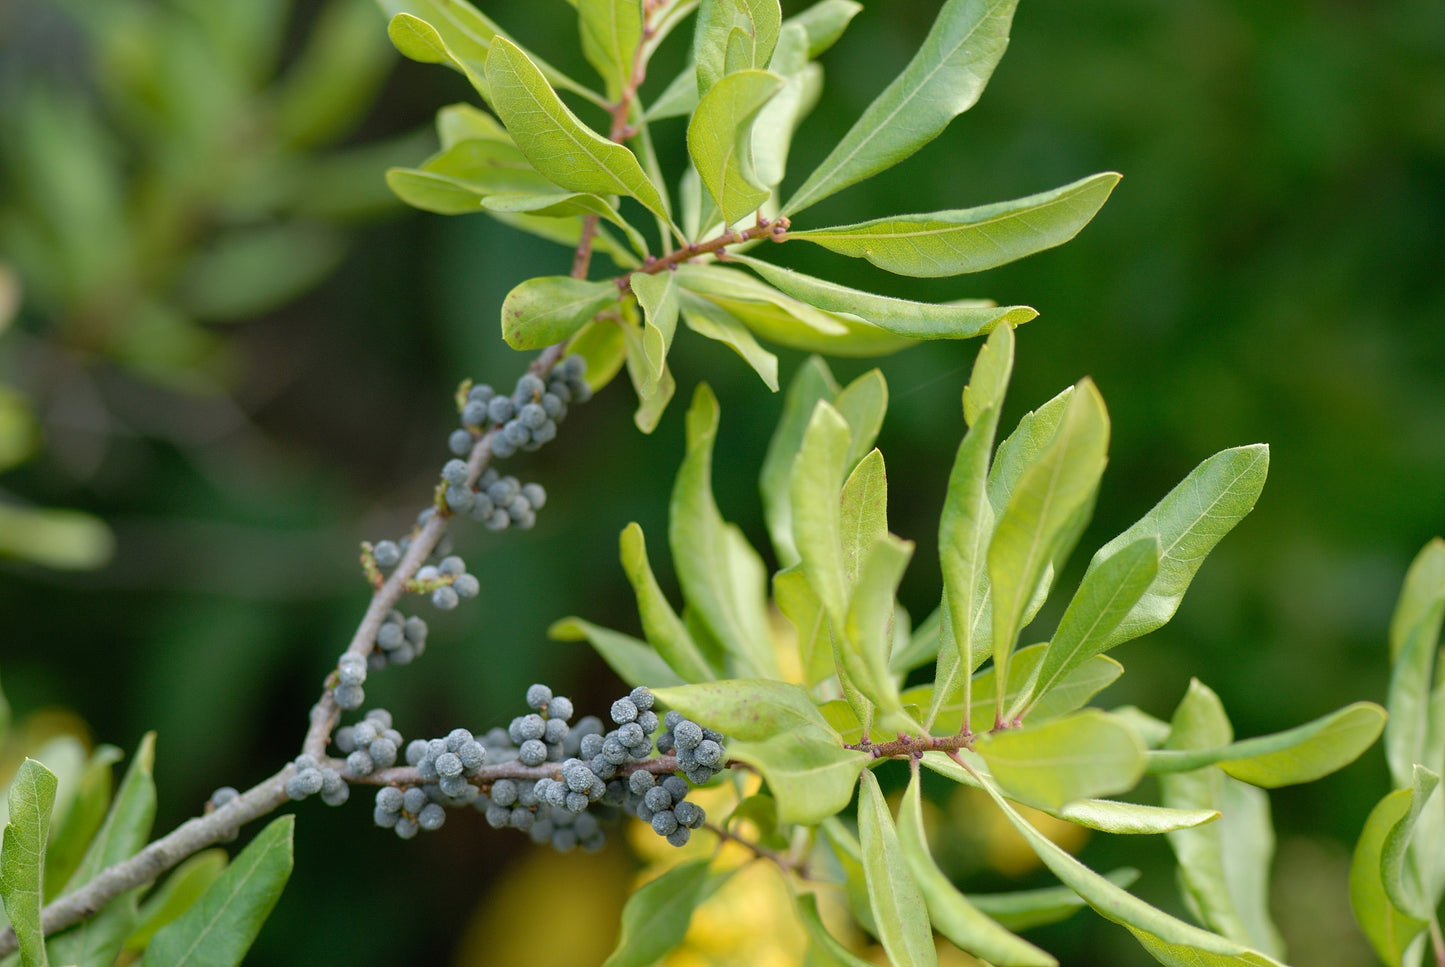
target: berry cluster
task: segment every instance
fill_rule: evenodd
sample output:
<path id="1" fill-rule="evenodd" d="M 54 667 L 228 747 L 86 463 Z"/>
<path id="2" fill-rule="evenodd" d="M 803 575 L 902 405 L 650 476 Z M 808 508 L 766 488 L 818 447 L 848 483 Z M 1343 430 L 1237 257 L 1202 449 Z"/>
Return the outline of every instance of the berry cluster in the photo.
<path id="1" fill-rule="evenodd" d="M 321 794 L 322 799 L 327 805 L 336 806 L 344 804 L 349 798 L 349 786 L 336 769 L 319 764 L 315 758 L 306 753 L 294 759 L 296 771 L 285 783 L 285 792 L 290 799 L 299 801 L 317 793 Z"/>
<path id="2" fill-rule="evenodd" d="M 338 751 L 346 756 L 345 764 L 348 772 L 356 776 L 366 776 L 379 769 L 389 768 L 396 764 L 404 739 L 400 732 L 392 727 L 392 717 L 386 709 L 377 708 L 368 711 L 361 722 L 338 729 L 333 740 Z"/>
<path id="3" fill-rule="evenodd" d="M 486 750 L 467 729 L 453 729 L 445 738 L 411 741 L 405 750 L 406 762 L 417 770 L 424 783 L 404 789 L 393 786 L 381 787 L 376 797 L 372 820 L 379 826 L 392 829 L 401 839 L 410 839 L 420 830 L 431 831 L 441 828 L 445 821 L 445 806 L 464 806 L 476 801 L 480 789 L 467 780 L 486 762 Z"/>
<path id="4" fill-rule="evenodd" d="M 529 373 L 520 377 L 511 396 L 502 395 L 489 385 L 483 384 L 471 388 L 461 409 L 461 428 L 453 432 L 449 440 L 449 449 L 460 458 L 471 453 L 476 437 L 490 427 L 497 429 L 491 440 L 491 454 L 503 460 L 520 450 L 535 451 L 555 437 L 558 423 L 565 417 L 569 403 L 586 401 L 591 395 L 591 389 L 584 378 L 586 363 L 581 356 L 570 356 L 554 367 L 547 381 Z"/>
<path id="5" fill-rule="evenodd" d="M 374 648 L 366 658 L 349 652 L 343 653 L 338 661 L 334 697 L 339 707 L 345 710 L 358 709 L 365 701 L 364 683 L 369 672 L 382 670 L 389 664 L 406 665 L 425 652 L 428 628 L 425 620 L 415 616 L 407 617 L 393 609 L 384 620 L 377 633 Z"/>
<path id="6" fill-rule="evenodd" d="M 544 506 L 547 495 L 541 485 L 536 483 L 521 484 L 515 476 L 502 476 L 492 467 L 483 472 L 475 490 L 467 484 L 467 464 L 459 459 L 453 459 L 443 466 L 442 476 L 447 485 L 444 496 L 447 507 L 454 513 L 467 513 L 472 519 L 482 522 L 491 530 L 503 530 L 511 526 L 529 530 L 536 522 L 535 512 Z"/>

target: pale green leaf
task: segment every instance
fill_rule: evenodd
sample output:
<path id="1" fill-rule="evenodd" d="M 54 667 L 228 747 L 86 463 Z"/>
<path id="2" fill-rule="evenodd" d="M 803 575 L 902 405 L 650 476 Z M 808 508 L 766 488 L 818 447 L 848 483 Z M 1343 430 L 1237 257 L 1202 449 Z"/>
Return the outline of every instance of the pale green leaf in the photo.
<path id="1" fill-rule="evenodd" d="M 794 534 L 802 571 L 822 604 L 832 625 L 841 629 L 845 617 L 847 586 L 843 562 L 839 497 L 843 485 L 850 439 L 849 426 L 842 416 L 824 399 L 815 406 L 793 467 L 790 488 Z"/>
<path id="2" fill-rule="evenodd" d="M 473 140 L 487 140 L 511 143 L 511 137 L 493 115 L 470 104 L 463 102 L 445 106 L 438 110 L 435 122 L 437 135 L 443 152 L 464 141 Z"/>
<path id="3" fill-rule="evenodd" d="M 767 616 L 766 573 L 761 559 L 735 526 L 724 521 L 716 505 L 711 484 L 712 456 L 720 416 L 717 401 L 708 385 L 700 383 L 686 417 L 687 447 L 671 496 L 669 540 L 678 581 L 689 604 L 729 655 L 747 672 L 776 674 L 776 657 L 773 651 Z"/>
<path id="4" fill-rule="evenodd" d="M 798 916 L 811 940 L 809 965 L 816 959 L 818 967 L 872 967 L 871 963 L 860 958 L 829 933 L 818 912 L 816 895 L 811 893 L 801 893 L 796 896 Z"/>
<path id="5" fill-rule="evenodd" d="M 943 641 L 942 630 L 943 626 L 944 606 L 940 605 L 919 625 L 911 629 L 906 645 L 893 651 L 889 659 L 889 669 L 896 674 L 903 675 L 915 668 L 935 659 Z"/>
<path id="6" fill-rule="evenodd" d="M 1008 929 L 1019 931 L 1064 920 L 1086 906 L 1085 901 L 1070 888 L 1062 886 L 997 894 L 968 894 L 967 899 L 983 912 L 992 917 Z M 1122 889 L 1127 887 L 1139 877 L 1139 871 L 1131 868 L 1121 868 L 1104 874 L 1105 879 Z"/>
<path id="7" fill-rule="evenodd" d="M 1016 800 L 1056 810 L 1067 801 L 1119 793 L 1133 788 L 1145 771 L 1145 748 L 1132 729 L 1098 709 L 1085 709 L 1073 715 L 1037 725 L 1000 731 L 980 736 L 975 747 L 1001 786 Z"/>
<path id="8" fill-rule="evenodd" d="M 1040 455 L 1056 435 L 1069 401 L 1075 393 L 1075 387 L 1070 386 L 1036 409 L 1026 412 L 1014 429 L 998 446 L 990 466 L 987 486 L 989 501 L 996 515 L 1003 512 L 1023 472 L 1038 461 Z M 965 394 L 965 411 L 967 415 L 969 399 Z"/>
<path id="9" fill-rule="evenodd" d="M 589 281 L 563 276 L 544 276 L 526 280 L 511 290 L 504 301 L 501 312 L 503 337 L 512 348 L 522 350 L 544 348 L 567 339 L 600 312 L 617 301 L 619 291 L 611 281 Z"/>
<path id="10" fill-rule="evenodd" d="M 831 678 L 835 670 L 833 637 L 830 621 L 819 599 L 799 565 L 795 564 L 775 574 L 773 581 L 774 600 L 778 608 L 795 629 L 800 667 L 808 684 L 816 685 Z"/>
<path id="11" fill-rule="evenodd" d="M 622 232 L 637 255 L 645 258 L 648 254 L 647 243 L 643 236 L 621 216 L 612 204 L 599 196 L 586 193 L 549 191 L 535 194 L 511 193 L 491 193 L 481 198 L 481 206 L 490 213 L 522 213 L 547 218 L 568 218 L 576 216 L 596 216 L 614 225 Z"/>
<path id="12" fill-rule="evenodd" d="M 120 784 L 106 819 L 65 888 L 65 892 L 71 892 L 87 883 L 102 870 L 129 858 L 146 845 L 155 813 L 157 800 L 153 774 L 155 751 L 155 732 L 144 735 Z"/>
<path id="13" fill-rule="evenodd" d="M 821 0 L 784 21 L 784 27 L 791 24 L 802 27 L 808 39 L 807 57 L 812 60 L 832 46 L 843 33 L 854 16 L 863 9 L 863 5 L 853 0 Z"/>
<path id="14" fill-rule="evenodd" d="M 783 411 L 769 444 L 761 469 L 759 484 L 765 518 L 777 560 L 782 567 L 790 567 L 799 560 L 793 536 L 789 483 L 792 467 L 814 407 L 819 400 L 832 400 L 839 389 L 825 362 L 817 356 L 811 356 L 799 366 L 784 396 Z"/>
<path id="15" fill-rule="evenodd" d="M 698 6 L 694 51 L 698 92 L 704 96 L 729 73 L 728 54 L 730 43 L 735 52 L 733 69 L 767 68 L 781 27 L 781 11 L 778 0 L 703 0 Z"/>
<path id="16" fill-rule="evenodd" d="M 124 949 L 133 952 L 143 951 L 157 932 L 187 911 L 219 877 L 228 865 L 228 857 L 224 849 L 205 850 L 190 857 L 179 865 L 147 899 L 140 909 L 137 927 L 125 940 Z"/>
<path id="17" fill-rule="evenodd" d="M 159 931 L 148 946 L 142 967 L 233 967 L 241 962 L 277 901 L 289 878 L 293 864 L 294 816 L 286 815 L 269 823 L 184 914 Z"/>
<path id="18" fill-rule="evenodd" d="M 648 123 L 673 117 L 690 116 L 699 103 L 700 97 L 696 81 L 696 70 L 694 65 L 688 64 L 669 84 L 645 112 L 644 118 Z M 696 237 L 695 233 L 689 231 L 688 237 Z"/>
<path id="19" fill-rule="evenodd" d="M 1384 884 L 1383 863 L 1386 841 L 1402 820 L 1418 808 L 1415 799 L 1416 788 L 1412 786 L 1390 792 L 1374 807 L 1366 821 L 1354 851 L 1349 878 L 1351 905 L 1357 921 L 1379 957 L 1390 967 L 1401 967 L 1407 948 L 1427 928 L 1427 923 L 1411 916 L 1392 902 Z"/>
<path id="20" fill-rule="evenodd" d="M 1136 604 L 1157 576 L 1161 548 L 1156 537 L 1146 537 L 1124 547 L 1089 571 L 1065 611 L 1041 665 L 1030 699 L 1030 703 L 1048 692 L 1070 671 L 1089 658 L 1106 650 L 1109 636 Z"/>
<path id="21" fill-rule="evenodd" d="M 445 215 L 474 213 L 481 210 L 481 196 L 459 179 L 416 169 L 394 167 L 387 170 L 385 176 L 388 187 L 405 203 L 420 210 Z"/>
<path id="22" fill-rule="evenodd" d="M 1389 635 L 1391 663 L 1396 661 L 1409 636 L 1422 622 L 1435 628 L 1433 634 L 1426 637 L 1439 637 L 1440 613 L 1434 610 L 1445 595 L 1445 539 L 1436 536 L 1419 552 L 1407 572 L 1399 599 L 1391 619 Z"/>
<path id="23" fill-rule="evenodd" d="M 874 443 L 881 429 L 888 408 L 888 388 L 882 372 L 875 368 L 860 375 L 840 391 L 831 402 L 850 427 L 850 439 L 846 462 L 850 472 L 874 447 Z"/>
<path id="24" fill-rule="evenodd" d="M 681 303 L 684 320 L 689 328 L 701 335 L 730 347 L 756 372 L 770 390 L 776 392 L 778 388 L 777 369 L 777 357 L 762 347 L 747 328 L 732 314 L 716 303 L 688 292 L 683 292 Z"/>
<path id="25" fill-rule="evenodd" d="M 808 63 L 806 30 L 798 25 L 785 23 L 780 32 L 777 46 L 768 70 L 783 79 L 783 86 L 760 111 L 751 129 L 752 156 L 757 182 L 772 189 L 781 182 L 785 174 L 792 141 L 799 123 L 820 97 L 822 86 L 822 69 L 815 64 Z"/>
<path id="26" fill-rule="evenodd" d="M 559 98 L 536 65 L 517 46 L 498 36 L 492 44 L 486 65 L 494 106 L 520 150 L 538 171 L 563 189 L 602 195 L 620 194 L 635 198 L 660 218 L 668 218 L 665 202 L 630 150 L 599 135 L 583 124 Z"/>
<path id="27" fill-rule="evenodd" d="M 579 355 L 587 364 L 584 376 L 595 392 L 607 385 L 624 364 L 626 350 L 622 327 L 609 320 L 595 320 L 583 327 L 568 343 L 568 354 Z"/>
<path id="28" fill-rule="evenodd" d="M 675 380 L 664 359 L 660 375 L 655 379 L 650 379 L 651 366 L 649 362 L 644 330 L 631 324 L 623 323 L 617 327 L 622 336 L 626 350 L 625 360 L 630 381 L 638 398 L 638 407 L 634 414 L 634 423 L 641 432 L 650 433 L 656 429 L 662 415 L 675 393 L 676 387 Z"/>
<path id="29" fill-rule="evenodd" d="M 621 935 L 617 945 L 602 967 L 649 967 L 683 941 L 695 909 L 710 896 L 729 874 L 710 875 L 709 859 L 700 859 L 676 866 L 634 892 L 623 909 Z"/>
<path id="30" fill-rule="evenodd" d="M 103 822 L 110 803 L 113 784 L 112 766 L 123 759 L 123 752 L 115 746 L 101 744 L 92 754 L 79 781 L 70 807 L 61 819 L 57 814 L 46 856 L 45 878 L 47 903 L 56 896 L 73 875 L 90 843 Z"/>
<path id="31" fill-rule="evenodd" d="M 616 103 L 632 78 L 635 54 L 642 39 L 643 29 L 642 0 L 581 0 L 577 3 L 583 54 L 604 80 L 607 98 Z"/>
<path id="32" fill-rule="evenodd" d="M 1262 953 L 1184 922 L 1147 904 L 1085 866 L 1034 828 L 988 783 L 982 786 L 1049 869 L 1102 916 L 1126 927 L 1149 953 L 1167 967 L 1254 967 L 1279 966 L 1279 962 Z"/>
<path id="33" fill-rule="evenodd" d="M 764 104 L 783 88 L 783 78 L 762 70 L 743 70 L 723 77 L 703 95 L 688 127 L 687 138 L 688 149 L 697 172 L 729 225 L 754 212 L 770 195 L 770 189 L 759 182 L 752 160 L 751 133 L 752 121 Z"/>
<path id="34" fill-rule="evenodd" d="M 644 383 L 645 391 L 650 393 L 661 378 L 676 328 L 679 311 L 679 303 L 675 276 L 670 271 L 656 274 L 634 273 L 630 278 L 630 285 L 643 311 L 644 321 L 643 344 L 647 366 L 647 376 Z"/>
<path id="35" fill-rule="evenodd" d="M 1108 648 L 1162 627 L 1174 614 L 1195 573 L 1213 547 L 1252 510 L 1264 484 L 1270 462 L 1267 445 L 1253 445 L 1222 451 L 1204 461 L 1139 521 L 1101 548 L 1090 562 L 1090 569 L 1096 568 L 1127 545 L 1150 536 L 1157 536 L 1161 550 L 1158 572 L 1149 589 L 1108 638 Z"/>
<path id="36" fill-rule="evenodd" d="M 8 796 L 9 818 L 3 830 L 3 843 L 0 847 L 0 898 L 18 940 L 21 960 L 25 967 L 47 967 L 48 963 L 41 923 L 45 853 L 57 785 L 56 776 L 38 762 L 27 757 L 11 781 Z"/>
<path id="37" fill-rule="evenodd" d="M 856 464 L 845 483 L 840 496 L 840 528 L 845 578 L 850 588 L 858 583 L 863 564 L 874 545 L 888 535 L 887 505 L 888 485 L 883 453 L 874 448 Z"/>
<path id="38" fill-rule="evenodd" d="M 860 926 L 869 934 L 876 938 L 880 932 L 872 914 L 862 857 L 862 849 L 857 838 L 838 817 L 834 816 L 823 820 L 820 830 L 843 875 L 845 891 L 851 913 Z"/>
<path id="39" fill-rule="evenodd" d="M 1085 827 L 1115 834 L 1152 835 L 1190 829 L 1215 822 L 1222 815 L 1218 809 L 1175 808 L 1097 799 L 1082 799 L 1069 802 L 1053 813 L 1057 817 Z"/>
<path id="40" fill-rule="evenodd" d="M 876 779 L 870 770 L 862 774 L 858 809 L 860 842 L 870 902 L 882 943 L 891 963 L 900 967 L 936 967 L 938 961 L 927 909 L 921 892 L 904 858 L 898 835 Z"/>
<path id="41" fill-rule="evenodd" d="M 1026 306 L 998 307 L 989 302 L 926 303 L 874 294 L 810 276 L 744 255 L 733 255 L 732 259 L 747 265 L 782 292 L 824 310 L 852 314 L 869 324 L 893 334 L 911 339 L 945 339 L 968 338 L 989 333 L 1000 327 L 1017 327 L 1035 318 L 1038 311 Z"/>
<path id="42" fill-rule="evenodd" d="M 1435 900 L 1425 893 L 1419 869 L 1411 865 L 1407 856 L 1428 803 L 1440 784 L 1440 776 L 1418 764 L 1413 770 L 1409 808 L 1391 827 L 1384 837 L 1381 850 L 1380 871 L 1385 892 L 1393 906 L 1414 919 L 1427 920 L 1433 916 Z M 1425 856 L 1425 862 L 1433 865 L 1439 861 L 1433 856 Z"/>
<path id="43" fill-rule="evenodd" d="M 913 544 L 885 533 L 864 552 L 847 611 L 844 646 L 841 650 L 841 662 L 851 683 L 882 713 L 878 723 L 884 730 L 917 732 L 923 729 L 903 711 L 896 682 L 888 668 L 888 656 L 892 642 L 892 624 L 896 591 L 913 550 Z M 858 709 L 861 718 L 866 710 Z"/>
<path id="44" fill-rule="evenodd" d="M 814 825 L 844 809 L 851 799 L 859 774 L 872 759 L 865 753 L 843 748 L 837 739 L 826 739 L 813 732 L 781 732 L 759 742 L 729 741 L 727 749 L 730 758 L 750 765 L 761 774 L 777 804 L 779 822 L 806 825 Z"/>
<path id="45" fill-rule="evenodd" d="M 1445 588 L 1436 583 L 1445 580 L 1436 572 L 1445 566 L 1437 562 L 1433 541 L 1417 557 L 1407 575 L 1391 625 L 1391 675 L 1386 705 L 1390 716 L 1385 729 L 1385 751 L 1394 786 L 1401 787 L 1410 784 L 1416 763 L 1435 769 L 1443 764 L 1432 757 L 1432 733 L 1438 731 L 1443 724 L 1431 714 L 1432 667 L 1435 661 L 1442 619 L 1445 615 Z"/>
<path id="46" fill-rule="evenodd" d="M 1062 244 L 1075 236 L 1097 213 L 1121 177 L 1114 173 L 1100 173 L 1055 189 L 1011 201 L 966 209 L 894 216 L 854 224 L 786 233 L 786 240 L 806 240 L 843 255 L 863 258 L 888 271 L 912 277 L 944 277 L 996 267 Z"/>
<path id="47" fill-rule="evenodd" d="M 1065 677 L 1027 713 L 1026 722 L 1038 724 L 1076 710 L 1120 677 L 1123 667 L 1106 656 L 1094 656 Z M 970 729 L 977 733 L 988 731 L 998 723 L 1000 711 L 995 669 L 990 665 L 974 677 L 972 684 L 973 699 L 970 705 Z M 1003 699 L 1003 710 L 1010 708 L 1030 689 L 1047 646 L 1039 644 L 1019 649 L 1009 661 Z M 935 728 L 945 731 L 958 730 L 962 723 L 962 688 L 936 702 L 929 696 L 937 718 Z M 902 696 L 905 703 L 920 701 L 928 685 L 918 690 L 911 689 Z"/>
<path id="48" fill-rule="evenodd" d="M 976 908 L 937 867 L 929 851 L 923 824 L 919 773 L 915 769 L 900 806 L 897 828 L 900 851 L 923 897 L 933 926 L 959 948 L 1001 967 L 1053 967 L 1058 961 L 1046 952 L 1014 935 Z"/>
<path id="49" fill-rule="evenodd" d="M 684 680 L 698 682 L 710 680 L 715 676 L 683 623 L 666 599 L 650 567 L 643 533 L 639 524 L 631 523 L 621 532 L 620 545 L 622 565 L 636 596 L 644 634 L 648 641 L 667 662 Z"/>
<path id="50" fill-rule="evenodd" d="M 1091 380 L 1082 380 L 1067 402 L 1057 433 L 1032 466 L 1023 472 L 995 526 L 989 545 L 987 559 L 993 620 L 993 656 L 996 667 L 1006 669 L 1008 658 L 1044 573 L 1071 535 L 1078 511 L 1090 507 L 1105 465 L 1110 425 L 1103 401 Z"/>
<path id="51" fill-rule="evenodd" d="M 805 734 L 820 741 L 841 745 L 838 735 L 826 721 L 807 691 L 801 686 L 769 679 L 733 679 L 652 690 L 661 704 L 728 736 L 730 740 L 761 741 L 786 732 Z"/>
<path id="52" fill-rule="evenodd" d="M 906 68 L 870 105 L 845 136 L 783 207 L 783 214 L 792 215 L 834 193 L 898 163 L 935 138 L 956 116 L 974 105 L 1005 50 L 1016 0 L 948 0 L 939 12 L 926 38 Z"/>
<path id="53" fill-rule="evenodd" d="M 553 623 L 548 630 L 548 636 L 554 640 L 577 641 L 586 640 L 620 678 L 630 686 L 658 687 L 683 684 L 682 680 L 656 651 L 644 642 L 625 634 L 601 627 L 575 617 L 568 617 Z"/>

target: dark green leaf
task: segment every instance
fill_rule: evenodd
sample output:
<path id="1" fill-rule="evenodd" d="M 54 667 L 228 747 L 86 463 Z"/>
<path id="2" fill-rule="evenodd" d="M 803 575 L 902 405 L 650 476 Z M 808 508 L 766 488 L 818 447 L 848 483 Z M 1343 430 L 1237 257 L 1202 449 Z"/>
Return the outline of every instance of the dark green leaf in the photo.
<path id="1" fill-rule="evenodd" d="M 941 8 L 927 37 L 904 71 L 877 97 L 839 143 L 783 207 L 783 214 L 791 215 L 840 190 L 898 163 L 935 138 L 954 118 L 974 104 L 1006 48 L 1016 0 L 950 0 Z"/>
<path id="2" fill-rule="evenodd" d="M 912 277 L 943 277 L 989 269 L 1059 245 L 1074 237 L 1095 216 L 1121 177 L 1114 173 L 1101 173 L 1049 191 L 1014 200 L 968 209 L 894 216 L 855 224 L 785 233 L 786 240 L 806 240 L 840 254 L 863 258 L 888 271 Z"/>
<path id="3" fill-rule="evenodd" d="M 211 849 L 197 853 L 179 865 L 140 907 L 138 926 L 125 942 L 124 949 L 136 952 L 144 950 L 156 933 L 190 908 L 222 873 L 227 866 L 228 858 L 224 849 Z"/>
<path id="4" fill-rule="evenodd" d="M 12 780 L 8 794 L 9 820 L 4 828 L 3 843 L 0 847 L 0 899 L 17 937 L 23 967 L 47 967 L 48 963 L 41 927 L 41 915 L 46 844 L 49 836 L 49 825 L 57 787 L 57 778 L 39 762 L 26 758 Z"/>
<path id="5" fill-rule="evenodd" d="M 241 962 L 281 894 L 290 875 L 293 863 L 292 843 L 295 821 L 289 814 L 270 822 L 235 859 L 194 905 L 153 937 L 141 967 L 233 967 Z"/>

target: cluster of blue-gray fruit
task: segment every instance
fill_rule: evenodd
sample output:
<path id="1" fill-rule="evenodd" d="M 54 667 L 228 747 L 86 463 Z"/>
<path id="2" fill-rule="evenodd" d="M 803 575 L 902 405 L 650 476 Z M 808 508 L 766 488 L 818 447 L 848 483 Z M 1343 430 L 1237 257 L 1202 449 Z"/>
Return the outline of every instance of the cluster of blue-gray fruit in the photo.
<path id="1" fill-rule="evenodd" d="M 547 494 L 539 483 L 521 484 L 515 476 L 502 476 L 492 467 L 483 472 L 475 489 L 467 485 L 468 468 L 462 459 L 453 459 L 443 466 L 442 476 L 447 485 L 444 497 L 449 509 L 456 514 L 464 513 L 493 530 L 503 530 L 514 526 L 520 529 L 530 529 L 536 522 L 535 512 L 544 506 Z"/>
<path id="2" fill-rule="evenodd" d="M 349 651 L 342 654 L 338 661 L 333 695 L 339 707 L 347 711 L 359 708 L 365 701 L 364 683 L 369 672 L 381 670 L 390 664 L 406 665 L 424 653 L 428 634 L 428 626 L 424 620 L 416 616 L 407 617 L 393 608 L 388 614 L 377 631 L 374 648 L 365 658 Z M 447 589 L 455 593 L 455 581 Z M 475 577 L 462 574 L 469 579 L 475 584 Z"/>
<path id="3" fill-rule="evenodd" d="M 484 384 L 471 387 L 461 410 L 461 428 L 454 431 L 449 439 L 449 449 L 459 457 L 468 457 L 478 437 L 490 428 L 497 429 L 491 440 L 491 455 L 502 460 L 519 451 L 534 451 L 557 436 L 557 426 L 565 417 L 569 404 L 584 402 L 591 397 L 591 389 L 584 378 L 586 364 L 582 357 L 573 355 L 566 358 L 553 368 L 546 380 L 530 373 L 520 377 L 511 396 L 501 395 L 491 386 Z"/>

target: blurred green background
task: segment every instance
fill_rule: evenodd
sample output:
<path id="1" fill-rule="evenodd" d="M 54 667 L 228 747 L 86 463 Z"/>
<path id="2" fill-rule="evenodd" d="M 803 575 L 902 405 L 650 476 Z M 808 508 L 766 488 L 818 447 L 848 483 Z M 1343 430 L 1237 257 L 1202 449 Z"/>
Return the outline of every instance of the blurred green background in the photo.
<path id="1" fill-rule="evenodd" d="M 0 308 L 19 289 L 20 311 L 0 337 L 0 529 L 0 674 L 16 712 L 59 706 L 80 714 L 99 738 L 133 747 L 144 730 L 159 729 L 160 829 L 193 814 L 215 786 L 250 784 L 291 756 L 317 688 L 365 606 L 356 544 L 400 533 L 429 495 L 454 418 L 450 392 L 464 376 L 510 384 L 525 363 L 499 340 L 499 302 L 524 277 L 566 272 L 570 253 L 484 219 L 412 214 L 388 199 L 381 172 L 427 155 L 434 109 L 474 97 L 461 77 L 390 55 L 381 14 L 366 2 L 13 0 L 0 13 Z M 1384 631 L 1406 563 L 1445 523 L 1445 13 L 1437 0 L 1248 3 L 1222 0 L 1022 0 L 1009 50 L 980 104 L 912 160 L 809 211 L 810 225 L 1014 198 L 1110 168 L 1126 177 L 1098 219 L 1066 247 L 976 277 L 908 281 L 820 251 L 768 253 L 806 270 L 917 299 L 984 297 L 1036 306 L 1042 316 L 1022 330 L 1007 423 L 1087 373 L 1099 383 L 1114 418 L 1112 457 L 1094 521 L 1062 586 L 1072 587 L 1093 548 L 1127 526 L 1202 458 L 1231 444 L 1270 442 L 1272 476 L 1256 512 L 1215 552 L 1169 627 L 1117 653 L 1129 673 L 1102 699 L 1167 716 L 1194 674 L 1220 692 L 1241 736 L 1281 728 L 1386 690 Z M 568 420 L 559 441 L 511 470 L 547 486 L 551 499 L 532 534 L 459 531 L 456 544 L 485 586 L 481 601 L 431 620 L 434 645 L 421 663 L 368 685 L 409 737 L 506 723 L 530 681 L 545 680 L 595 712 L 616 684 L 583 647 L 547 642 L 546 625 L 567 613 L 636 631 L 630 593 L 616 560 L 616 534 L 636 519 L 662 548 L 668 487 L 680 455 L 682 408 L 698 380 L 711 382 L 724 407 L 714 484 L 724 513 L 765 547 L 754 479 L 780 404 L 737 358 L 684 333 L 673 352 L 679 397 L 651 438 L 632 428 L 630 389 L 618 382 Z M 257 963 L 444 962 L 498 876 L 528 851 L 523 840 L 462 816 L 412 844 L 375 832 L 363 805 L 334 811 L 309 802 L 299 810 L 298 873 L 250 959 Z M 1348 850 L 1371 804 L 1387 790 L 1379 751 L 1327 781 L 1273 796 L 1281 843 L 1276 902 L 1295 964 L 1369 964 L 1345 905 Z M 880 443 L 890 466 L 892 530 L 921 543 L 902 595 L 918 617 L 937 602 L 936 518 L 961 425 L 958 396 L 978 343 L 933 344 L 881 361 L 894 401 Z M 903 64 L 938 10 L 931 0 L 872 0 L 825 62 L 829 84 L 791 159 L 795 185 Z M 484 8 L 559 67 L 584 75 L 563 0 L 498 0 Z M 1086 914 L 1039 936 L 1066 963 L 1150 963 L 1121 929 Z M 1177 910 L 1163 841 L 1129 846 L 1144 895 Z M 1096 837 L 1085 856 L 1102 869 L 1126 860 L 1121 846 Z M 681 64 L 680 37 L 655 61 L 654 93 Z M 679 163 L 681 124 L 663 124 L 664 163 Z M 837 361 L 843 379 L 875 363 Z"/>

